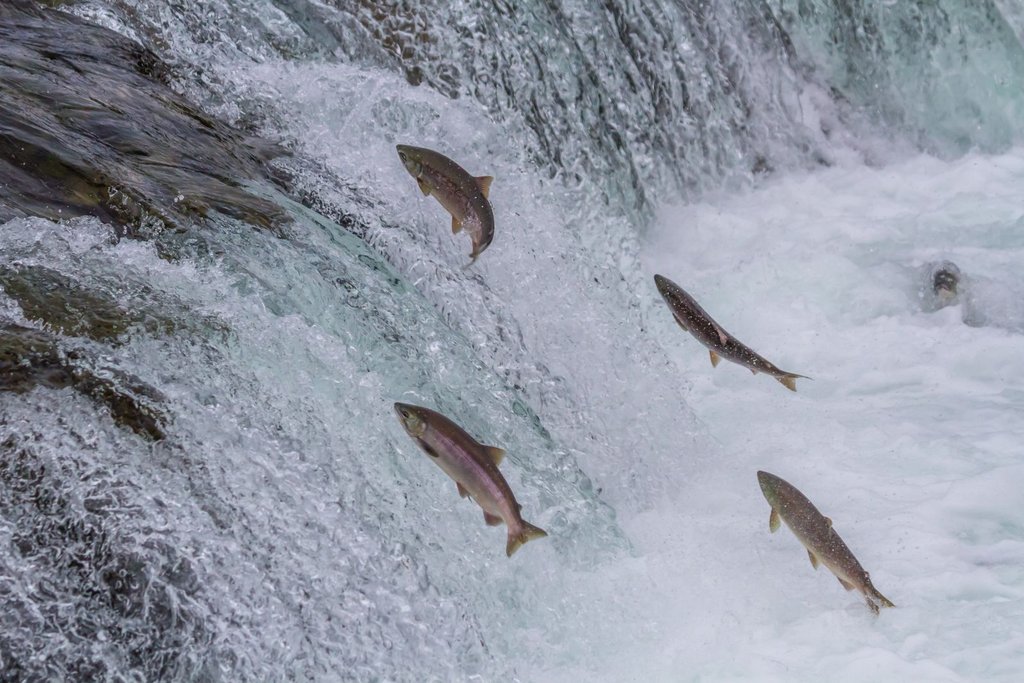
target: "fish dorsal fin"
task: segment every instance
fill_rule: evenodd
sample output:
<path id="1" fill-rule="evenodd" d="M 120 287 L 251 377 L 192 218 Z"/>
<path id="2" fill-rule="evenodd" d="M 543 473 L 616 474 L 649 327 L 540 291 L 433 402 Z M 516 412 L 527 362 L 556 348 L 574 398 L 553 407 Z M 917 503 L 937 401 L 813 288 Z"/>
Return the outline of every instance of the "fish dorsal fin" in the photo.
<path id="1" fill-rule="evenodd" d="M 851 584 L 844 580 L 844 579 L 837 577 L 838 580 L 844 588 L 848 591 L 852 591 L 855 587 Z"/>
<path id="2" fill-rule="evenodd" d="M 471 495 L 469 492 L 460 482 L 456 482 L 458 491 L 461 497 L 465 498 Z"/>
<path id="3" fill-rule="evenodd" d="M 417 184 L 423 195 L 428 196 L 431 194 L 431 190 L 425 181 L 421 178 L 417 177 L 416 180 Z"/>
<path id="4" fill-rule="evenodd" d="M 501 516 L 493 515 L 485 511 L 484 511 L 483 515 L 486 523 L 489 526 L 497 526 L 503 523 Z"/>
<path id="5" fill-rule="evenodd" d="M 780 518 L 778 513 L 775 508 L 772 508 L 770 513 L 769 526 L 770 532 L 774 533 L 777 531 L 780 525 Z"/>
<path id="6" fill-rule="evenodd" d="M 718 363 L 719 363 L 720 359 L 719 355 L 713 350 L 709 350 L 710 357 L 711 363 L 713 367 L 717 367 Z"/>
<path id="7" fill-rule="evenodd" d="M 462 224 L 453 214 L 451 223 L 452 233 L 457 235 L 462 229 Z"/>
<path id="8" fill-rule="evenodd" d="M 490 446 L 483 446 L 483 449 L 488 458 L 497 466 L 501 464 L 505 456 L 505 451 L 501 448 Z"/>
<path id="9" fill-rule="evenodd" d="M 488 199 L 489 193 L 489 189 L 494 178 L 490 176 L 482 176 L 480 177 L 476 177 L 475 179 L 484 197 Z"/>
<path id="10" fill-rule="evenodd" d="M 819 563 L 818 559 L 812 551 L 808 550 L 808 555 L 813 568 L 817 570 Z"/>

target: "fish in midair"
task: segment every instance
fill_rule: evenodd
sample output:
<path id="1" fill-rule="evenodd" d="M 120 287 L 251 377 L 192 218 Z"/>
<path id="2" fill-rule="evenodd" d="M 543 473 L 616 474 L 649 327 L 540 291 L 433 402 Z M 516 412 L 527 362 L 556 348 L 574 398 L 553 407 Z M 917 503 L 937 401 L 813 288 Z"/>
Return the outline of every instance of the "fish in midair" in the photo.
<path id="1" fill-rule="evenodd" d="M 455 235 L 465 228 L 472 240 L 471 264 L 490 245 L 494 234 L 494 218 L 492 208 L 488 200 L 489 189 L 493 178 L 489 176 L 474 177 L 448 157 L 429 149 L 404 145 L 397 145 L 398 154 L 407 171 L 415 178 L 420 189 L 424 195 L 433 195 L 452 216 L 452 231 Z"/>
<path id="2" fill-rule="evenodd" d="M 667 278 L 656 274 L 654 277 L 657 288 L 669 307 L 676 321 L 681 328 L 689 332 L 709 350 L 712 366 L 716 367 L 722 357 L 751 370 L 754 374 L 763 373 L 770 375 L 792 391 L 796 391 L 795 380 L 799 378 L 811 379 L 805 376 L 781 370 L 728 333 L 683 289 Z"/>
<path id="3" fill-rule="evenodd" d="M 485 521 L 491 527 L 505 522 L 508 530 L 506 552 L 509 557 L 522 545 L 531 540 L 548 536 L 545 531 L 523 520 L 520 506 L 498 467 L 506 453 L 502 449 L 481 444 L 451 420 L 438 412 L 423 407 L 402 403 L 395 403 L 394 408 L 405 430 L 444 472 L 455 481 L 461 497 L 470 497 L 482 508 Z"/>
<path id="4" fill-rule="evenodd" d="M 788 526 L 807 551 L 812 565 L 816 570 L 820 562 L 825 565 L 837 578 L 846 590 L 858 590 L 864 595 L 869 608 L 877 614 L 880 607 L 894 607 L 893 603 L 886 598 L 873 586 L 869 576 L 844 542 L 833 528 L 831 519 L 822 515 L 818 510 L 800 491 L 784 480 L 770 473 L 759 471 L 757 475 L 760 486 L 771 507 L 769 530 L 774 533 L 780 527 L 780 520 Z"/>

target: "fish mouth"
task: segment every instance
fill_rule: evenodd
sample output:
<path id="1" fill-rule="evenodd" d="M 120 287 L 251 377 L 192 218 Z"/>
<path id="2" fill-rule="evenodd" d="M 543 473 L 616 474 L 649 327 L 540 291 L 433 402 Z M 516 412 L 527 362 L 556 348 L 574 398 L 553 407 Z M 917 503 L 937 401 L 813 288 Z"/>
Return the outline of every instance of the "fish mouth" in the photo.
<path id="1" fill-rule="evenodd" d="M 764 494 L 769 495 L 769 492 L 774 490 L 779 480 L 779 478 L 771 474 L 764 471 L 758 471 L 757 474 L 758 482 Z"/>
<path id="2" fill-rule="evenodd" d="M 412 437 L 418 439 L 424 435 L 427 427 L 426 422 L 418 407 L 413 405 L 396 402 L 393 407 L 405 431 Z"/>
<path id="3" fill-rule="evenodd" d="M 413 177 L 418 178 L 421 176 L 423 165 L 415 148 L 410 146 L 402 145 L 396 145 L 396 149 L 401 162 L 405 168 Z"/>
<path id="4" fill-rule="evenodd" d="M 654 280 L 657 288 L 662 297 L 667 300 L 672 296 L 673 292 L 678 286 L 674 284 L 671 280 L 659 274 L 654 274 Z"/>
<path id="5" fill-rule="evenodd" d="M 403 161 L 407 159 L 411 154 L 413 148 L 407 145 L 398 144 L 396 146 L 396 150 L 399 156 Z"/>
<path id="6" fill-rule="evenodd" d="M 656 286 L 660 292 L 664 293 L 666 287 L 669 282 L 668 279 L 659 274 L 655 274 L 654 279 Z"/>

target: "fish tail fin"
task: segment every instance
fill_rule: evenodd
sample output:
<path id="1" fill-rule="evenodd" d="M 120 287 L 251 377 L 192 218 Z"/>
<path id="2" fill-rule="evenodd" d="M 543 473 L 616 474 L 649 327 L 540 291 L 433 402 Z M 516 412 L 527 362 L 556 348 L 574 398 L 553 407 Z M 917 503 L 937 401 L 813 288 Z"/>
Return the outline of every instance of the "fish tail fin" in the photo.
<path id="1" fill-rule="evenodd" d="M 477 257 L 479 257 L 479 254 L 477 254 L 475 248 L 472 254 L 469 255 L 469 263 L 461 267 L 464 270 L 468 270 L 476 261 Z"/>
<path id="2" fill-rule="evenodd" d="M 511 557 L 522 545 L 531 540 L 546 537 L 547 533 L 542 529 L 522 520 L 521 525 L 514 529 L 510 528 L 508 536 L 506 551 L 508 557 Z"/>
<path id="3" fill-rule="evenodd" d="M 795 379 L 806 379 L 810 380 L 813 378 L 793 373 L 785 373 L 777 378 L 775 378 L 787 388 L 795 392 L 796 388 Z"/>
<path id="4" fill-rule="evenodd" d="M 872 597 L 876 599 L 882 607 L 895 607 L 894 603 L 893 603 L 876 590 L 878 589 L 873 589 L 873 593 Z"/>

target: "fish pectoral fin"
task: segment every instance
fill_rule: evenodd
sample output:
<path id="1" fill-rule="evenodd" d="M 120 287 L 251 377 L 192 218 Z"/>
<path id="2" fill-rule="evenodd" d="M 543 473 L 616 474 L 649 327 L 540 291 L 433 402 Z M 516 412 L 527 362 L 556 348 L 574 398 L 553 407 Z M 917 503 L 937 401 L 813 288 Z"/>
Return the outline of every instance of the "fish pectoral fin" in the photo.
<path id="1" fill-rule="evenodd" d="M 856 587 L 843 579 L 839 577 L 837 577 L 838 580 L 844 588 L 848 591 L 852 591 Z"/>
<path id="2" fill-rule="evenodd" d="M 493 515 L 485 511 L 483 513 L 485 521 L 488 526 L 497 526 L 503 524 L 503 519 L 499 516 Z"/>
<path id="3" fill-rule="evenodd" d="M 812 551 L 808 550 L 808 555 L 813 568 L 817 569 L 819 565 L 819 561 L 815 554 Z"/>
<path id="4" fill-rule="evenodd" d="M 729 339 L 728 335 L 725 332 L 721 327 L 715 327 L 716 331 L 718 334 L 720 341 L 723 346 L 727 344 Z"/>
<path id="5" fill-rule="evenodd" d="M 869 598 L 865 598 L 865 602 L 874 615 L 878 615 L 880 610 L 878 605 Z"/>
<path id="6" fill-rule="evenodd" d="M 778 513 L 775 508 L 772 508 L 770 513 L 769 524 L 769 528 L 771 533 L 775 532 L 779 529 L 781 521 Z"/>
<path id="7" fill-rule="evenodd" d="M 460 495 L 463 499 L 470 496 L 469 492 L 461 483 L 457 482 L 457 489 Z"/>
<path id="8" fill-rule="evenodd" d="M 480 177 L 476 177 L 475 179 L 484 197 L 488 199 L 489 193 L 489 189 L 494 177 L 489 176 L 482 176 Z"/>
<path id="9" fill-rule="evenodd" d="M 462 229 L 462 224 L 453 214 L 451 226 L 453 234 L 458 234 Z"/>
<path id="10" fill-rule="evenodd" d="M 713 367 L 717 367 L 718 363 L 719 363 L 720 359 L 719 355 L 713 350 L 709 350 L 710 357 L 711 363 Z"/>
<path id="11" fill-rule="evenodd" d="M 417 177 L 416 180 L 418 186 L 423 195 L 428 196 L 431 194 L 431 190 L 425 181 L 421 178 Z"/>
<path id="12" fill-rule="evenodd" d="M 754 375 L 758 374 L 757 370 L 753 368 L 749 368 Z"/>
<path id="13" fill-rule="evenodd" d="M 495 466 L 501 465 L 503 460 L 505 460 L 505 451 L 496 445 L 483 445 L 483 451 Z"/>

